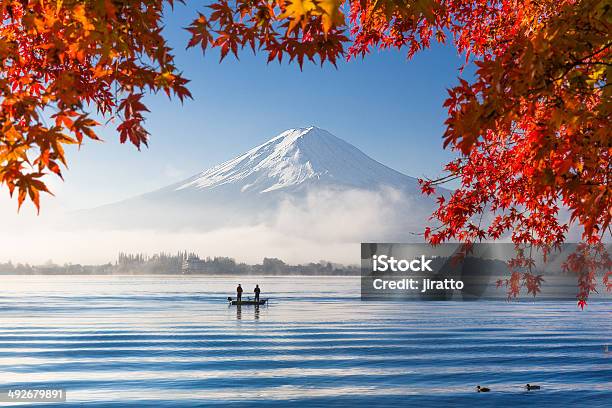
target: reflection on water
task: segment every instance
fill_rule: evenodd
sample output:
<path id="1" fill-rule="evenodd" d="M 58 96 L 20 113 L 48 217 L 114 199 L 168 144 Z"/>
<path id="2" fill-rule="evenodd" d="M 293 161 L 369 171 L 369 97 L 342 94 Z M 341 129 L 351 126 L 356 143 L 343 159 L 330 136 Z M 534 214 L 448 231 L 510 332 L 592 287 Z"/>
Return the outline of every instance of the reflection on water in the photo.
<path id="1" fill-rule="evenodd" d="M 244 306 L 244 307 L 248 309 L 252 309 L 254 313 L 254 320 L 258 320 L 260 316 L 260 306 L 258 305 L 254 305 L 252 306 Z M 236 309 L 236 319 L 241 321 L 242 317 L 242 305 L 231 306 L 230 304 L 229 308 L 235 307 Z"/>
<path id="2" fill-rule="evenodd" d="M 271 302 L 269 306 L 227 306 L 227 297 L 236 287 L 231 277 L 2 277 L 0 297 L 0 388 L 53 385 L 67 388 L 68 406 L 168 406 L 177 407 L 221 405 L 310 406 L 448 406 L 460 404 L 473 406 L 558 405 L 607 406 L 612 396 L 612 358 L 604 347 L 612 341 L 612 302 L 597 302 L 581 313 L 573 302 L 559 303 L 452 302 L 406 303 L 359 302 L 359 278 L 272 277 L 240 278 L 246 288 L 258 283 Z M 527 392 L 522 388 L 526 383 L 539 384 L 543 389 Z M 473 389 L 478 384 L 492 388 L 490 393 L 478 394 Z"/>

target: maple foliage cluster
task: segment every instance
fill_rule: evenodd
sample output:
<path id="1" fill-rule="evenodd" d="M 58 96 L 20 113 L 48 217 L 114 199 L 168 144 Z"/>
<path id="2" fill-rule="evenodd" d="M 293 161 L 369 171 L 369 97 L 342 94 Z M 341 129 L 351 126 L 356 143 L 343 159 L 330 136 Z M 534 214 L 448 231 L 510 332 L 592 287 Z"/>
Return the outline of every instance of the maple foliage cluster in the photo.
<path id="1" fill-rule="evenodd" d="M 108 120 L 119 121 L 117 128 L 121 142 L 129 141 L 138 147 L 147 143 L 148 134 L 143 126 L 143 112 L 147 110 L 140 100 L 145 92 L 165 91 L 182 99 L 191 95 L 185 86 L 187 82 L 177 71 L 169 48 L 161 32 L 164 1 L 63 0 L 53 1 L 1 0 L 0 5 L 2 20 L 0 27 L 0 182 L 8 187 L 11 195 L 16 191 L 19 207 L 28 196 L 38 209 L 40 192 L 49 192 L 42 178 L 47 173 L 53 173 L 61 177 L 61 166 L 67 166 L 64 149 L 66 145 L 81 144 L 84 138 L 98 139 L 96 131 L 97 122 L 90 117 L 92 111 Z"/>
<path id="2" fill-rule="evenodd" d="M 467 243 L 510 236 L 518 249 L 511 278 L 503 282 L 512 298 L 524 288 L 535 296 L 543 279 L 531 273 L 532 260 L 526 250 L 535 247 L 547 254 L 565 241 L 570 223 L 579 225 L 584 245 L 565 266 L 579 275 L 579 304 L 583 307 L 601 270 L 605 287 L 612 289 L 609 257 L 601 244 L 610 234 L 612 211 L 610 117 L 612 113 L 612 91 L 609 80 L 612 69 L 612 5 L 610 0 L 212 0 L 187 28 L 191 36 L 188 47 L 217 48 L 222 59 L 246 48 L 266 54 L 269 61 L 329 63 L 366 56 L 375 49 L 402 49 L 411 57 L 435 42 L 451 42 L 477 70 L 472 81 L 462 80 L 449 91 L 444 146 L 456 152 L 457 158 L 446 165 L 446 176 L 421 182 L 424 193 L 435 194 L 436 186 L 451 181 L 460 186 L 448 196 L 438 196 L 439 205 L 433 216 L 435 226 L 424 231 L 426 239 L 433 244 L 456 240 Z M 117 120 L 120 139 L 139 146 L 147 141 L 141 98 L 145 91 L 164 91 L 182 98 L 190 96 L 161 31 L 164 5 L 172 6 L 172 0 L 53 0 L 0 0 L 3 22 L 0 29 L 1 93 L 0 181 L 18 192 L 19 205 L 28 195 L 38 207 L 38 192 L 47 190 L 41 178 L 46 171 L 61 175 L 59 164 L 66 165 L 62 145 L 81 142 L 84 137 L 96 139 L 95 123 L 87 113 L 92 107 L 99 116 Z M 569 210 L 570 219 L 563 222 L 562 207 Z"/>
<path id="3" fill-rule="evenodd" d="M 590 293 L 596 291 L 597 272 L 603 272 L 603 284 L 610 290 L 611 263 L 602 241 L 609 236 L 612 213 L 611 163 L 612 143 L 610 128 L 612 109 L 612 91 L 609 80 L 612 69 L 612 4 L 608 1 L 524 2 L 526 6 L 491 14 L 493 20 L 487 24 L 488 30 L 500 29 L 492 34 L 490 42 L 477 51 L 482 57 L 475 60 L 477 68 L 475 82 L 461 80 L 460 85 L 450 90 L 445 106 L 449 109 L 444 144 L 459 152 L 461 156 L 447 165 L 448 176 L 422 182 L 424 191 L 431 193 L 434 185 L 456 178 L 461 186 L 447 199 L 441 197 L 434 218 L 440 222 L 439 227 L 425 231 L 428 239 L 433 244 L 453 239 L 468 242 L 485 239 L 498 239 L 509 233 L 519 252 L 509 266 L 515 271 L 505 283 L 510 297 L 516 297 L 524 287 L 535 296 L 543 279 L 531 273 L 533 260 L 524 250 L 535 247 L 542 250 L 545 256 L 564 242 L 570 224 L 574 222 L 581 227 L 584 244 L 564 265 L 564 269 L 577 273 L 579 282 L 578 304 L 583 308 Z M 562 208 L 569 209 L 570 220 L 563 222 Z"/>

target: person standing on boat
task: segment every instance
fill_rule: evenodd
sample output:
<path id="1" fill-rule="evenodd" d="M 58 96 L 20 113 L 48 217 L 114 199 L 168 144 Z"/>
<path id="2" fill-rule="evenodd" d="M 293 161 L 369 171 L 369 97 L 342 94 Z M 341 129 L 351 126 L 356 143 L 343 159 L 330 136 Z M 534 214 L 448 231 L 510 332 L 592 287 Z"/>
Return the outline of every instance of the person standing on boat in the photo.
<path id="1" fill-rule="evenodd" d="M 257 284 L 254 290 L 255 298 L 255 302 L 259 302 L 260 295 L 260 291 L 261 291 L 258 285 L 259 284 Z"/>
<path id="2" fill-rule="evenodd" d="M 241 302 L 241 298 L 243 290 L 241 286 L 241 284 L 239 284 L 237 288 L 237 301 L 240 302 Z"/>

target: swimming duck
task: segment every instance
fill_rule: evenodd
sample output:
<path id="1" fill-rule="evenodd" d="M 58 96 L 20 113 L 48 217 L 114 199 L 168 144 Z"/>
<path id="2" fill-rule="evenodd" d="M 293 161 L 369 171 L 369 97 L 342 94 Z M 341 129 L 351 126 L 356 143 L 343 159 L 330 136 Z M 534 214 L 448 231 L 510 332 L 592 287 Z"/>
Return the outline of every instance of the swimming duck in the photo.
<path id="1" fill-rule="evenodd" d="M 490 388 L 485 387 L 481 387 L 479 384 L 476 388 L 477 392 L 489 392 L 490 390 Z"/>
<path id="2" fill-rule="evenodd" d="M 541 387 L 537 385 L 526 384 L 525 388 L 529 391 L 530 390 L 539 390 Z"/>

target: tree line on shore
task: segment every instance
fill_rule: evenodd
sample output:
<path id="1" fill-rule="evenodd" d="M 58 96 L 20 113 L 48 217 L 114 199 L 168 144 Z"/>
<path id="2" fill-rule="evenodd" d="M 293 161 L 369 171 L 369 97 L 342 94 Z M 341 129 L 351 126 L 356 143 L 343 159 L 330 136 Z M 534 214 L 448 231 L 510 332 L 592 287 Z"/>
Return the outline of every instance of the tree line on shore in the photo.
<path id="1" fill-rule="evenodd" d="M 205 274 L 213 275 L 230 274 L 301 275 L 360 275 L 360 266 L 349 266 L 323 261 L 294 265 L 290 265 L 277 258 L 264 258 L 261 264 L 250 264 L 238 262 L 233 258 L 220 256 L 200 258 L 195 252 L 181 251 L 175 254 L 171 254 L 162 252 L 151 255 L 140 253 L 130 254 L 121 252 L 114 263 L 91 265 L 86 265 L 66 263 L 61 266 L 50 261 L 40 265 L 33 265 L 26 263 L 0 263 L 0 275 L 95 275 L 128 274 Z"/>

